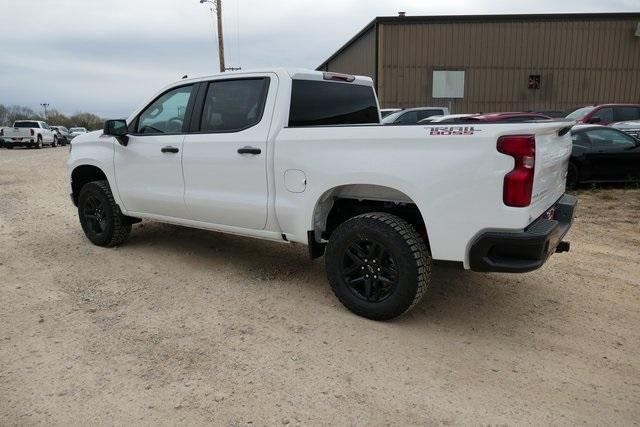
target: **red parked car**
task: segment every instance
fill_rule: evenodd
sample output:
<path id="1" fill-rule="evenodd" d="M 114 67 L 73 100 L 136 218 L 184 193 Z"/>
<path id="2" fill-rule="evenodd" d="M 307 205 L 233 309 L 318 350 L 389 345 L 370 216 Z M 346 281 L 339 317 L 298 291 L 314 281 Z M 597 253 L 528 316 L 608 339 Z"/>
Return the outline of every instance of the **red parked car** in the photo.
<path id="1" fill-rule="evenodd" d="M 460 115 L 457 117 L 446 118 L 446 115 L 443 120 L 438 120 L 437 123 L 430 122 L 426 124 L 462 124 L 460 123 L 468 124 L 477 122 L 496 123 L 522 122 L 532 120 L 547 120 L 552 119 L 551 117 L 541 113 L 531 112 L 499 112 L 495 113 L 484 113 L 469 115 Z M 424 124 L 426 119 L 418 123 Z"/>
<path id="2" fill-rule="evenodd" d="M 640 104 L 601 104 L 597 105 L 583 107 L 576 110 L 566 116 L 567 119 L 576 120 L 578 123 L 608 125 L 612 123 L 626 121 L 640 120 Z"/>
<path id="3" fill-rule="evenodd" d="M 520 122 L 530 120 L 540 120 L 551 119 L 551 117 L 541 113 L 529 112 L 498 112 L 496 113 L 488 113 L 471 116 L 470 118 L 476 121 L 499 123 Z"/>

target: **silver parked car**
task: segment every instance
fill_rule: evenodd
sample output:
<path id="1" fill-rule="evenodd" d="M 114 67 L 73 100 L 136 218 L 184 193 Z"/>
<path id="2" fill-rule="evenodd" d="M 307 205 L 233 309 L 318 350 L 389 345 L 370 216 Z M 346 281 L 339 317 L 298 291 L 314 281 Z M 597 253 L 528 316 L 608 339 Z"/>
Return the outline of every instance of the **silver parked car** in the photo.
<path id="1" fill-rule="evenodd" d="M 632 121 L 628 121 L 615 123 L 610 126 L 624 132 L 636 138 L 636 139 L 640 139 L 640 120 L 636 120 Z"/>
<path id="2" fill-rule="evenodd" d="M 71 140 L 77 136 L 88 132 L 86 128 L 82 127 L 71 127 L 69 130 Z"/>

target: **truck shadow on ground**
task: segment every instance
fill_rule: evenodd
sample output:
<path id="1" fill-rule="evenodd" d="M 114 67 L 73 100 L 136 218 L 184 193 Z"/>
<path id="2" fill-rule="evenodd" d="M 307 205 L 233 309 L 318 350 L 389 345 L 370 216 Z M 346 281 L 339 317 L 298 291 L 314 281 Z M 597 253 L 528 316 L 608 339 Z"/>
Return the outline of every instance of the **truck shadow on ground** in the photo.
<path id="1" fill-rule="evenodd" d="M 522 327 L 531 328 L 531 319 L 543 317 L 547 311 L 557 317 L 562 297 L 557 286 L 540 288 L 539 284 L 546 279 L 536 272 L 521 275 L 513 274 L 490 274 L 465 271 L 460 268 L 436 264 L 433 270 L 432 281 L 422 301 L 410 312 L 392 322 L 401 325 L 438 325 L 480 332 L 498 327 L 505 330 Z M 170 256 L 180 262 L 186 262 L 195 268 L 219 270 L 221 263 L 231 272 L 279 286 L 297 286 L 303 281 L 319 304 L 329 304 L 324 296 L 329 288 L 324 267 L 324 258 L 313 260 L 309 258 L 306 246 L 285 244 L 230 235 L 153 222 L 145 222 L 134 227 L 131 238 L 123 247 L 134 254 L 144 247 Z M 347 311 L 338 302 L 337 309 Z"/>

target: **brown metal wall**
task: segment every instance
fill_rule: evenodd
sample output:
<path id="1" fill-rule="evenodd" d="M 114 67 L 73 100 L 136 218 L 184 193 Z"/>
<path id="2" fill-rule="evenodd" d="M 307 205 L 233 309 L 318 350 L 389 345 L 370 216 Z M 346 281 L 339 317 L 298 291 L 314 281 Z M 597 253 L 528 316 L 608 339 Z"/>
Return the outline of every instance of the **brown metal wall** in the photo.
<path id="1" fill-rule="evenodd" d="M 475 22 L 378 24 L 378 92 L 382 107 L 407 107 L 427 105 L 449 106 L 449 99 L 432 99 L 432 70 L 465 70 L 465 99 L 452 100 L 453 112 L 474 112 L 536 110 L 568 110 L 584 104 L 608 102 L 640 102 L 640 38 L 633 35 L 639 19 L 609 19 L 605 20 L 526 22 Z M 528 89 L 528 76 L 540 73 L 542 86 L 540 90 Z M 351 59 L 358 56 L 351 52 Z"/>
<path id="2" fill-rule="evenodd" d="M 325 69 L 327 71 L 337 72 L 368 76 L 374 78 L 376 66 L 376 40 L 375 27 L 372 27 L 334 58 L 327 63 Z"/>

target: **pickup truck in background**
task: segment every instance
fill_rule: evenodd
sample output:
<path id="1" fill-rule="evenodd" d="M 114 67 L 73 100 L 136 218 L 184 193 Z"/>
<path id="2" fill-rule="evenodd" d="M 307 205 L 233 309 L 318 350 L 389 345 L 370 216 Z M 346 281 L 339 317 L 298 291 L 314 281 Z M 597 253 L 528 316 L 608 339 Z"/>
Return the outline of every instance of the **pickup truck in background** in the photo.
<path id="1" fill-rule="evenodd" d="M 18 146 L 33 148 L 42 148 L 44 144 L 55 147 L 58 143 L 58 138 L 56 132 L 49 127 L 45 122 L 32 120 L 22 120 L 14 122 L 13 127 L 3 128 L 0 136 L 4 141 L 4 147 L 11 149 Z"/>
<path id="2" fill-rule="evenodd" d="M 114 246 L 125 242 L 133 223 L 146 219 L 276 241 L 307 244 L 311 258 L 324 255 L 328 280 L 337 298 L 352 312 L 375 320 L 392 319 L 418 303 L 431 279 L 432 260 L 452 261 L 469 270 L 504 272 L 527 272 L 542 266 L 551 254 L 570 249 L 563 239 L 570 227 L 577 199 L 564 194 L 568 160 L 571 153 L 570 122 L 560 121 L 450 125 L 383 126 L 371 78 L 313 71 L 276 69 L 251 72 L 229 72 L 208 77 L 182 80 L 166 87 L 125 120 L 107 120 L 104 129 L 74 138 L 67 165 L 71 197 L 78 210 L 80 223 L 89 241 L 100 246 Z"/>

